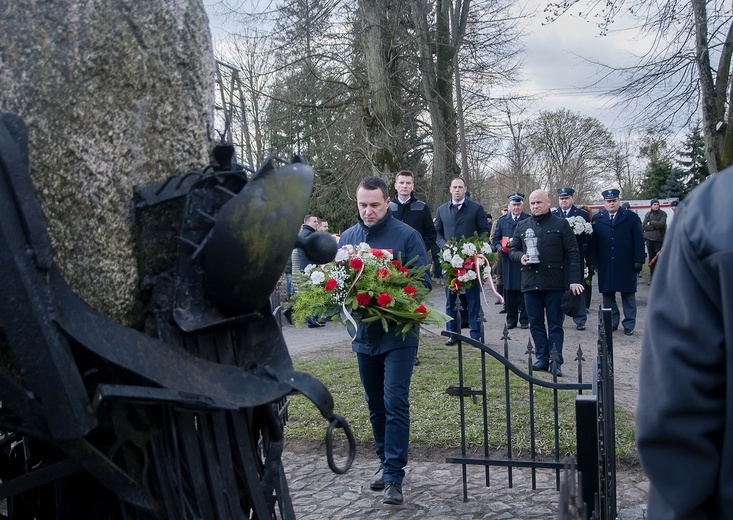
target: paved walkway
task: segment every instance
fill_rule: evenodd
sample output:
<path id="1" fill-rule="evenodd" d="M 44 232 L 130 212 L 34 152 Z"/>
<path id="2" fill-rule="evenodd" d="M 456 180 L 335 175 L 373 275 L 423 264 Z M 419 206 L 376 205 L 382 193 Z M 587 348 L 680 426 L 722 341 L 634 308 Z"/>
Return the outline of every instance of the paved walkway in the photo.
<path id="1" fill-rule="evenodd" d="M 530 470 L 513 469 L 513 488 L 508 488 L 506 469 L 491 468 L 491 487 L 485 487 L 483 467 L 468 467 L 468 501 L 463 503 L 462 466 L 445 463 L 445 453 L 426 460 L 411 458 L 404 482 L 405 504 L 401 506 L 382 505 L 382 493 L 369 490 L 368 482 L 376 468 L 376 459 L 371 449 L 359 448 L 355 463 L 345 475 L 332 474 L 326 463 L 325 446 L 304 448 L 298 445 L 289 445 L 282 456 L 297 517 L 302 520 L 349 518 L 353 520 L 379 518 L 419 519 L 423 518 L 520 520 L 525 519 L 557 519 L 559 493 L 555 488 L 555 472 L 545 470 L 537 472 L 537 489 L 532 491 Z M 637 295 L 638 319 L 635 336 L 615 335 L 616 404 L 633 412 L 638 398 L 638 360 L 646 310 L 647 281 L 641 278 Z M 302 359 L 317 356 L 319 351 L 342 347 L 346 356 L 350 350 L 347 333 L 343 327 L 329 325 L 318 329 L 298 328 L 285 324 L 283 333 L 292 357 Z M 645 517 L 648 482 L 638 466 L 620 469 L 617 476 L 617 504 L 620 520 L 639 520 Z M 582 345 L 586 355 L 584 373 L 591 374 L 592 352 L 596 342 L 597 316 L 590 312 L 586 331 L 576 331 L 571 320 L 566 320 L 565 336 L 566 362 L 563 368 L 567 380 L 575 379 L 576 370 L 571 361 L 571 346 Z M 498 314 L 499 306 L 485 305 L 487 344 L 499 347 L 504 315 Z M 516 329 L 511 332 L 510 358 L 516 363 L 527 363 L 524 354 L 530 332 L 526 330 Z M 433 305 L 442 309 L 445 300 L 443 287 L 434 289 Z M 595 291 L 593 306 L 597 308 L 600 298 Z M 430 369 L 424 363 L 417 370 Z M 433 332 L 439 334 L 441 330 L 434 328 Z"/>
<path id="2" fill-rule="evenodd" d="M 408 519 L 424 519 L 428 518 L 466 520 L 475 519 L 518 520 L 540 519 L 553 520 L 558 518 L 559 493 L 555 488 L 555 471 L 536 471 L 537 489 L 532 491 L 530 470 L 513 469 L 513 488 L 508 488 L 506 468 L 491 468 L 490 488 L 485 487 L 483 467 L 468 467 L 468 501 L 463 503 L 462 469 L 460 465 L 445 463 L 445 457 L 432 461 L 411 461 L 407 468 L 403 489 L 405 504 L 401 506 L 382 505 L 382 493 L 369 489 L 369 480 L 376 469 L 375 456 L 360 449 L 352 467 L 345 475 L 336 475 L 327 467 L 324 446 L 319 450 L 291 450 L 286 447 L 283 459 L 296 515 L 300 520 L 337 519 L 348 518 L 352 520 L 383 518 Z M 620 520 L 640 520 L 645 518 L 648 482 L 637 468 L 619 470 L 617 477 L 617 503 Z"/>

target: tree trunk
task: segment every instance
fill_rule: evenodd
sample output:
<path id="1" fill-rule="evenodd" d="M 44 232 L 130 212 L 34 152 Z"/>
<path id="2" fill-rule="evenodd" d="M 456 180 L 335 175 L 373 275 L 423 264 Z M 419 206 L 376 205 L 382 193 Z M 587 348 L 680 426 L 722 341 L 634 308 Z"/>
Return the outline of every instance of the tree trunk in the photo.
<path id="1" fill-rule="evenodd" d="M 724 122 L 724 105 L 718 97 L 711 67 L 709 52 L 706 3 L 704 0 L 691 0 L 695 24 L 696 61 L 699 77 L 702 102 L 703 123 L 702 123 L 705 146 L 705 154 L 709 169 L 711 173 L 716 172 L 725 167 L 721 164 L 722 142 L 722 134 L 717 131 L 718 123 Z M 718 87 L 724 78 L 723 89 L 720 93 L 724 97 L 727 83 L 728 69 L 718 71 Z"/>
<path id="2" fill-rule="evenodd" d="M 362 44 L 368 81 L 368 90 L 365 96 L 364 113 L 364 121 L 370 146 L 367 153 L 375 173 L 384 175 L 398 171 L 401 167 L 404 149 L 399 81 L 397 73 L 397 59 L 395 47 L 392 43 L 394 35 L 390 34 L 388 28 L 399 26 L 395 23 L 388 23 L 387 16 L 391 11 L 390 0 L 359 0 L 359 6 L 362 19 L 363 37 Z"/>
<path id="3" fill-rule="evenodd" d="M 133 318 L 138 288 L 138 267 L 135 252 L 133 186 L 162 180 L 171 174 L 206 165 L 212 129 L 214 61 L 206 14 L 200 0 L 130 2 L 91 2 L 79 0 L 4 2 L 0 22 L 0 77 L 0 110 L 19 114 L 29 126 L 30 170 L 46 217 L 56 262 L 71 286 L 93 307 L 116 320 L 129 323 Z"/>
<path id="4" fill-rule="evenodd" d="M 421 73 L 422 86 L 431 119 L 433 143 L 433 166 L 429 202 L 435 206 L 447 199 L 450 179 L 460 174 L 456 158 L 457 149 L 456 118 L 453 100 L 453 60 L 456 50 L 452 42 L 450 26 L 450 0 L 436 0 L 435 27 L 431 29 L 428 23 L 429 10 L 425 0 L 412 0 L 412 13 L 418 37 L 420 50 L 418 59 Z"/>

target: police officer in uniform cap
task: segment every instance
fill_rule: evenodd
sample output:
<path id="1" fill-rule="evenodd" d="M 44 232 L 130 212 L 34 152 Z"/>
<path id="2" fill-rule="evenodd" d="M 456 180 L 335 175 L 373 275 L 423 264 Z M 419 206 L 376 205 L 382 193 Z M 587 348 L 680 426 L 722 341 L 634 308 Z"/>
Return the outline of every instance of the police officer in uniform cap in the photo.
<path id="1" fill-rule="evenodd" d="M 590 222 L 590 216 L 587 211 L 579 208 L 574 204 L 574 189 L 569 187 L 564 187 L 556 190 L 558 195 L 559 203 L 559 207 L 553 210 L 553 214 L 562 218 L 579 217 L 583 218 L 586 222 Z M 582 299 L 580 309 L 577 314 L 573 316 L 573 320 L 576 325 L 577 330 L 585 330 L 587 317 L 587 308 L 590 303 L 586 301 L 586 297 L 590 297 L 590 289 L 584 278 L 583 285 L 586 290 L 579 295 Z M 583 234 L 581 235 L 575 235 L 580 253 L 580 265 L 581 273 L 584 272 L 585 265 L 584 261 L 586 256 L 587 244 L 590 240 L 590 235 Z M 566 277 L 568 276 L 568 269 L 565 265 Z M 565 283 L 569 283 L 569 278 Z"/>
<path id="2" fill-rule="evenodd" d="M 636 322 L 636 307 L 637 275 L 641 270 L 645 259 L 644 240 L 640 219 L 631 211 L 621 207 L 619 199 L 620 191 L 616 189 L 609 189 L 602 192 L 605 210 L 600 212 L 593 217 L 594 231 L 591 242 L 588 247 L 587 262 L 589 270 L 598 269 L 598 290 L 603 294 L 603 307 L 612 309 L 612 324 L 614 331 L 622 323 L 625 335 L 633 335 Z M 620 315 L 615 296 L 620 291 L 624 315 L 623 321 L 620 320 Z"/>
<path id="3" fill-rule="evenodd" d="M 513 261 L 509 258 L 509 243 L 514 235 L 518 222 L 531 216 L 524 212 L 524 194 L 516 192 L 508 196 L 509 204 L 509 212 L 498 220 L 492 239 L 492 244 L 498 252 L 501 263 L 502 277 L 504 284 L 504 291 L 506 314 L 506 324 L 508 329 L 513 329 L 519 324 L 522 329 L 529 329 L 529 319 L 526 313 L 523 296 L 521 290 L 521 264 Z"/>

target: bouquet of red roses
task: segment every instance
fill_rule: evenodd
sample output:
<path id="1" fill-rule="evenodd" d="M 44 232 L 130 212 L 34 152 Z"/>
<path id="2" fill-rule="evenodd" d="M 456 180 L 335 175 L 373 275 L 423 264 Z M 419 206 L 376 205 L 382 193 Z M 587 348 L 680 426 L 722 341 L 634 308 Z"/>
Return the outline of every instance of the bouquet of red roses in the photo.
<path id="1" fill-rule="evenodd" d="M 293 318 L 296 325 L 302 325 L 308 316 L 316 316 L 321 319 L 332 320 L 338 317 L 343 321 L 351 321 L 351 314 L 356 315 L 363 323 L 370 324 L 378 321 L 386 331 L 391 323 L 397 324 L 398 331 L 404 335 L 416 325 L 427 323 L 442 325 L 452 318 L 426 306 L 428 290 L 422 283 L 428 266 L 410 268 L 412 260 L 403 266 L 401 259 L 394 259 L 391 251 L 384 249 L 373 249 L 365 242 L 357 246 L 345 245 L 339 249 L 333 262 L 322 265 L 307 265 L 298 286 L 299 290 L 293 308 Z"/>

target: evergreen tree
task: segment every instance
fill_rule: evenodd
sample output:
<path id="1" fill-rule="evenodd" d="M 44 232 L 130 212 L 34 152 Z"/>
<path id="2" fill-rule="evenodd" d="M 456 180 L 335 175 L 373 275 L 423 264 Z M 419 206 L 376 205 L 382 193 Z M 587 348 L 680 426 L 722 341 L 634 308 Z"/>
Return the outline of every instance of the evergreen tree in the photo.
<path id="1" fill-rule="evenodd" d="M 695 127 L 690 130 L 682 146 L 682 150 L 678 152 L 679 157 L 676 161 L 682 169 L 682 176 L 685 186 L 685 193 L 688 193 L 710 175 L 704 152 L 704 142 L 699 121 Z"/>
<path id="2" fill-rule="evenodd" d="M 664 136 L 649 131 L 642 141 L 640 152 L 641 157 L 647 159 L 648 163 L 644 171 L 639 194 L 640 198 L 659 198 L 668 179 L 673 173 L 673 160 L 667 146 L 667 142 Z"/>
<path id="3" fill-rule="evenodd" d="M 680 168 L 673 167 L 672 171 L 660 189 L 659 196 L 661 198 L 676 198 L 681 200 L 686 195 L 686 187 L 682 179 L 684 173 Z"/>

